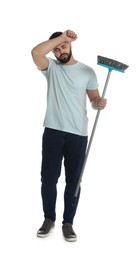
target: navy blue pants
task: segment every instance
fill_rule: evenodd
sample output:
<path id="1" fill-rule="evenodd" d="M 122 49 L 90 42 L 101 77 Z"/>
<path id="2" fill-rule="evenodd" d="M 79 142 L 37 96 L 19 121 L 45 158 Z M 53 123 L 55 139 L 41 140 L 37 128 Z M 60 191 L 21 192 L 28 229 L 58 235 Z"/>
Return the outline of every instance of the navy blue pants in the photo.
<path id="1" fill-rule="evenodd" d="M 75 190 L 81 171 L 84 160 L 87 143 L 87 136 L 81 136 L 52 129 L 48 128 L 45 128 L 43 136 L 42 145 L 42 156 L 41 179 L 41 192 L 43 205 L 44 217 L 55 221 L 56 217 L 55 206 L 56 208 L 57 188 L 57 184 L 61 171 L 62 160 L 64 157 L 65 176 L 66 184 L 64 194 L 64 204 L 63 223 L 67 222 L 73 224 L 73 220 L 75 215 L 79 199 L 80 193 L 80 189 L 74 207 L 72 204 Z"/>

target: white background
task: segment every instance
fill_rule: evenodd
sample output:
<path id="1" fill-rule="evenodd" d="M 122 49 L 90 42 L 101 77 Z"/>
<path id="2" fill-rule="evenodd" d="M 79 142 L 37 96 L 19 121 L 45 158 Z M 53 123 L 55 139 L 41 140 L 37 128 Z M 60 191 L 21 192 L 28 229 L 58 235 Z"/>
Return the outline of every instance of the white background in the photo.
<path id="1" fill-rule="evenodd" d="M 30 1 L 5 0 L 0 5 L 0 90 L 0 202 L 0 215 L 1 259 L 5 260 L 12 259 L 60 259 L 81 259 L 110 260 L 140 260 L 140 254 L 140 202 L 140 172 L 139 159 L 140 145 L 139 134 L 140 130 L 139 121 L 139 87 L 140 42 L 138 37 L 139 33 L 139 1 L 135 0 L 131 1 L 125 0 L 118 1 L 106 0 L 67 1 L 61 0 L 56 1 L 38 0 Z M 78 35 L 78 39 L 73 44 L 73 54 L 75 58 L 93 67 L 97 75 L 100 86 L 98 90 L 102 91 L 108 70 L 97 65 L 97 55 L 105 56 L 127 64 L 130 66 L 125 73 L 112 72 L 106 95 L 108 102 L 106 109 L 101 113 L 83 179 L 81 197 L 74 225 L 78 238 L 77 243 L 68 243 L 63 240 L 61 228 L 63 209 L 64 169 L 58 184 L 57 215 L 56 228 L 49 238 L 42 239 L 36 238 L 36 232 L 42 223 L 43 217 L 40 189 L 41 141 L 43 130 L 43 122 L 46 105 L 46 80 L 34 65 L 31 56 L 31 49 L 37 44 L 47 39 L 55 31 L 63 31 L 72 28 Z M 89 130 L 89 135 L 93 125 L 95 114 L 88 102 Z"/>

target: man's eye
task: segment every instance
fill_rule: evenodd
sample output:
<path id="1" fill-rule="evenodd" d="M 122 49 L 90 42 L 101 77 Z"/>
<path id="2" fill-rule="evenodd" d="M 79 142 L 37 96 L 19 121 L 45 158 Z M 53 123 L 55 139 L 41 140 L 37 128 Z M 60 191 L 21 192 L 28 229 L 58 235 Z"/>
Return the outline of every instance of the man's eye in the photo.
<path id="1" fill-rule="evenodd" d="M 66 45 L 63 45 L 62 47 L 63 49 L 66 48 Z"/>

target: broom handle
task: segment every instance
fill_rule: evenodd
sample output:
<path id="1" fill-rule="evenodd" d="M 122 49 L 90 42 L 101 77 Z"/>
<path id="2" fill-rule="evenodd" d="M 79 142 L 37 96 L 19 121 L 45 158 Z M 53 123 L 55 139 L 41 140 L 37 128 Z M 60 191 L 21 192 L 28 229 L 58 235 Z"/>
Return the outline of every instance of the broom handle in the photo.
<path id="1" fill-rule="evenodd" d="M 74 200 L 75 200 L 77 196 L 79 191 L 80 185 L 84 171 L 86 164 L 89 153 L 91 146 L 92 142 L 95 132 L 97 124 L 101 110 L 98 110 L 96 116 L 92 131 L 88 146 L 85 157 L 83 165 L 81 172 L 76 188 L 74 196 Z M 102 97 L 105 97 L 106 90 L 107 88 L 111 73 L 112 70 L 109 69 L 105 84 L 102 95 Z"/>

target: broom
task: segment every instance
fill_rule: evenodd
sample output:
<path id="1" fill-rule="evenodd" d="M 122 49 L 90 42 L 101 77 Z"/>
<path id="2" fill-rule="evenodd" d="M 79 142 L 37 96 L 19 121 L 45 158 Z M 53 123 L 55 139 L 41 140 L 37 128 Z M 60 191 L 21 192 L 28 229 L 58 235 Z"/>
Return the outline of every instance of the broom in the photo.
<path id="1" fill-rule="evenodd" d="M 119 72 L 123 72 L 124 74 L 125 70 L 130 66 L 127 65 L 112 59 L 107 58 L 102 56 L 97 56 L 97 64 L 107 68 L 108 70 L 108 72 L 105 84 L 102 95 L 102 97 L 105 97 L 106 90 L 107 88 L 111 73 L 114 70 Z M 78 182 L 75 191 L 74 195 L 73 204 L 74 205 L 80 188 L 80 184 L 82 180 L 82 178 L 86 164 L 88 157 L 92 142 L 95 132 L 96 128 L 100 113 L 101 110 L 98 110 L 96 115 L 92 131 L 89 142 L 85 156 L 84 162 L 83 165 L 80 176 L 78 180 Z"/>

